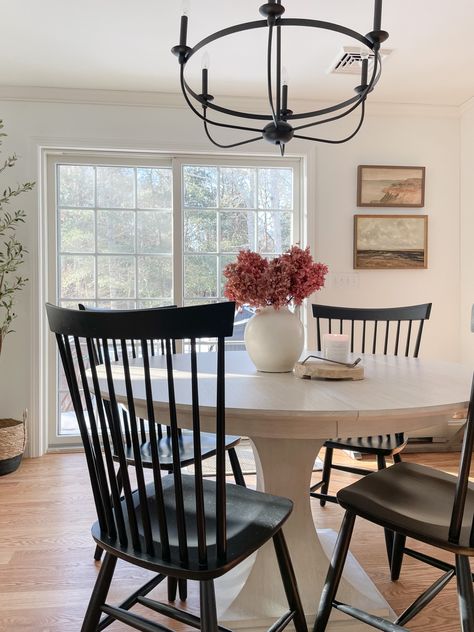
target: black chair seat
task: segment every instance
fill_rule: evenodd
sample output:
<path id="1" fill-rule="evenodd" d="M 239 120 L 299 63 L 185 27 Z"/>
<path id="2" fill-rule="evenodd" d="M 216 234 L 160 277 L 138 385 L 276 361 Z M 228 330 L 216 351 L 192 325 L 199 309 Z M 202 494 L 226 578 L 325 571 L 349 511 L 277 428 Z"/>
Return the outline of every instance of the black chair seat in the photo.
<path id="1" fill-rule="evenodd" d="M 172 476 L 163 476 L 164 502 L 168 524 L 171 558 L 171 562 L 160 559 L 159 531 L 156 518 L 157 514 L 153 483 L 146 485 L 147 499 L 151 517 L 154 540 L 157 549 L 152 558 L 145 552 L 136 552 L 131 544 L 127 547 L 121 546 L 119 542 L 102 536 L 98 522 L 92 526 L 92 536 L 100 546 L 118 557 L 166 575 L 182 576 L 188 579 L 203 580 L 219 577 L 239 563 L 269 540 L 275 534 L 291 513 L 293 505 L 292 500 L 255 491 L 238 485 L 226 484 L 227 508 L 227 556 L 225 561 L 218 559 L 216 544 L 216 483 L 211 480 L 203 480 L 204 504 L 206 511 L 206 531 L 208 563 L 206 568 L 200 566 L 198 556 L 198 540 L 195 495 L 195 476 L 182 475 L 185 518 L 189 560 L 187 564 L 180 562 L 176 513 L 176 502 L 174 480 Z M 133 493 L 134 500 L 142 549 L 145 550 L 138 492 Z M 122 501 L 124 511 L 126 511 L 125 501 Z"/>
<path id="2" fill-rule="evenodd" d="M 331 439 L 325 442 L 325 446 L 330 448 L 343 449 L 358 452 L 365 454 L 381 454 L 385 456 L 391 456 L 403 450 L 407 443 L 406 437 L 400 435 L 386 435 L 366 437 L 359 437 Z"/>
<path id="3" fill-rule="evenodd" d="M 448 534 L 453 508 L 453 502 L 458 477 L 424 466 L 411 463 L 403 462 L 363 478 L 339 491 L 337 497 L 340 505 L 360 516 L 394 531 L 458 554 L 474 555 L 474 548 L 468 546 L 474 511 L 474 484 L 468 484 L 466 504 L 459 542 L 455 544 L 448 541 Z"/>
<path id="4" fill-rule="evenodd" d="M 193 432 L 183 430 L 179 438 L 179 457 L 182 468 L 193 464 L 195 460 L 193 440 Z M 172 437 L 165 436 L 158 440 L 158 450 L 161 469 L 168 470 L 173 470 Z M 206 459 L 216 455 L 216 435 L 212 433 L 200 433 L 201 445 L 201 458 Z M 140 448 L 143 467 L 152 468 L 152 463 L 151 446 L 149 441 L 141 444 Z M 235 447 L 240 441 L 240 436 L 225 436 L 225 449 L 228 450 Z M 133 465 L 135 460 L 132 446 L 125 446 L 125 456 L 129 465 Z"/>

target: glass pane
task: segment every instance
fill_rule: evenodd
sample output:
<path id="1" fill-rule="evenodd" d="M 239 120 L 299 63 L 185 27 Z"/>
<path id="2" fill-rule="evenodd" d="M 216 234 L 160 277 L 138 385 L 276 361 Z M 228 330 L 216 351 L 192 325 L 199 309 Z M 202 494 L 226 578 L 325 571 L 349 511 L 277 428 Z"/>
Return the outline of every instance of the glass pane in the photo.
<path id="1" fill-rule="evenodd" d="M 198 299 L 186 299 L 183 301 L 183 305 L 187 307 L 188 306 L 193 306 L 207 304 L 213 304 L 219 302 L 215 299 L 209 299 L 202 298 Z M 204 350 L 205 349 L 200 349 L 200 350 Z"/>
<path id="2" fill-rule="evenodd" d="M 131 310 L 136 308 L 136 302 L 132 300 L 100 300 L 96 302 L 98 307 L 102 309 L 119 310 Z"/>
<path id="3" fill-rule="evenodd" d="M 290 248 L 292 241 L 292 214 L 279 212 L 258 212 L 258 247 L 261 252 L 266 253 L 280 253 Z"/>
<path id="4" fill-rule="evenodd" d="M 223 211 L 220 216 L 220 252 L 237 252 L 242 249 L 255 249 L 255 212 L 229 212 Z"/>
<path id="5" fill-rule="evenodd" d="M 221 168 L 220 175 L 221 175 L 220 184 L 220 207 L 225 208 L 255 208 L 255 169 L 243 168 Z"/>
<path id="6" fill-rule="evenodd" d="M 184 255 L 184 298 L 188 299 L 206 297 L 217 297 L 217 256 L 211 255 Z"/>
<path id="7" fill-rule="evenodd" d="M 94 207 L 95 203 L 95 193 L 94 189 L 95 173 L 95 168 L 91 166 L 71 165 L 59 165 L 59 204 L 63 206 L 88 207 Z"/>
<path id="8" fill-rule="evenodd" d="M 105 211 L 101 210 L 97 212 L 97 251 L 107 253 L 133 253 L 135 249 L 135 213 L 132 211 Z"/>
<path id="9" fill-rule="evenodd" d="M 172 214 L 166 212 L 144 211 L 139 211 L 137 214 L 137 246 L 138 252 L 145 253 L 172 253 Z"/>
<path id="10" fill-rule="evenodd" d="M 97 258 L 98 264 L 98 297 L 103 299 L 108 298 L 133 298 L 135 293 L 135 259 L 131 256 L 100 256 Z"/>
<path id="11" fill-rule="evenodd" d="M 63 252 L 78 252 L 82 253 L 89 252 L 94 252 L 95 244 L 95 235 L 94 214 L 94 210 L 60 210 L 59 245 L 59 249 Z"/>
<path id="12" fill-rule="evenodd" d="M 258 207 L 262 209 L 276 209 L 289 210 L 293 208 L 293 173 L 292 169 L 288 169 L 269 168 L 267 169 L 258 169 Z"/>
<path id="13" fill-rule="evenodd" d="M 171 169 L 149 168 L 137 168 L 137 207 L 149 209 L 172 209 L 172 174 Z"/>
<path id="14" fill-rule="evenodd" d="M 135 171 L 133 168 L 121 167 L 113 167 L 97 167 L 97 206 L 104 208 L 135 208 Z"/>
<path id="15" fill-rule="evenodd" d="M 60 306 L 65 308 L 72 309 L 78 309 L 78 304 L 80 303 L 85 305 L 86 306 L 94 307 L 95 305 L 95 301 L 91 299 L 87 300 L 88 299 L 81 300 L 76 299 L 74 300 L 61 300 L 60 302 Z"/>
<path id="16" fill-rule="evenodd" d="M 220 280 L 219 289 L 219 297 L 224 299 L 224 287 L 226 280 L 223 275 L 223 271 L 225 267 L 228 263 L 235 262 L 236 260 L 236 254 L 226 254 L 228 255 L 223 255 L 219 257 L 219 276 Z"/>
<path id="17" fill-rule="evenodd" d="M 217 208 L 217 194 L 218 170 L 216 167 L 202 166 L 192 166 L 188 165 L 183 167 L 184 206 L 188 208 Z"/>
<path id="18" fill-rule="evenodd" d="M 153 297 L 169 299 L 169 304 L 172 304 L 172 257 L 150 256 L 148 257 L 138 257 L 138 291 L 140 298 L 153 298 Z"/>
<path id="19" fill-rule="evenodd" d="M 92 256 L 80 256 L 64 255 L 60 257 L 61 274 L 60 275 L 60 297 L 66 299 L 71 299 L 94 298 L 95 294 L 95 285 L 94 276 L 95 258 Z"/>
<path id="20" fill-rule="evenodd" d="M 172 305 L 172 300 L 168 299 L 143 299 L 137 301 L 137 308 L 142 309 L 147 309 L 159 307 L 164 307 Z"/>
<path id="21" fill-rule="evenodd" d="M 214 211 L 192 212 L 185 212 L 184 225 L 184 250 L 187 252 L 217 252 L 217 213 Z"/>

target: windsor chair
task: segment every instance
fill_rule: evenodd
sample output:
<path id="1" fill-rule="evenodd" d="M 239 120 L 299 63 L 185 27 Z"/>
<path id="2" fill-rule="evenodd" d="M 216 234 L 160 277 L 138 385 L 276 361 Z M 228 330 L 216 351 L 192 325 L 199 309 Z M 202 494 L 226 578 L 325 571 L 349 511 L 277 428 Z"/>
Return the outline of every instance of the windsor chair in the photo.
<path id="1" fill-rule="evenodd" d="M 173 464 L 171 441 L 171 430 L 169 426 L 157 423 L 156 427 L 157 443 L 161 468 L 171 474 Z M 192 432 L 178 429 L 180 462 L 180 467 L 188 467 L 194 465 L 194 444 Z M 225 436 L 225 446 L 236 483 L 245 487 L 245 481 L 235 448 L 241 440 L 239 436 Z M 148 469 L 152 468 L 150 440 L 147 421 L 139 418 L 139 436 L 143 467 Z M 133 464 L 134 457 L 133 453 L 131 429 L 127 409 L 122 406 L 121 413 L 127 464 Z M 201 433 L 200 448 L 201 458 L 205 460 L 214 457 L 216 453 L 216 436 L 211 433 Z M 187 596 L 187 587 L 185 579 L 175 582 L 175 578 L 168 578 L 168 597 L 170 601 L 175 600 L 179 585 L 179 595 L 181 600 L 185 600 Z M 149 344 L 149 355 L 154 356 L 164 353 L 164 340 L 151 340 Z M 127 344 L 127 352 L 134 358 L 141 356 L 140 346 L 133 340 L 129 340 Z M 112 340 L 109 346 L 114 360 L 119 361 L 121 357 L 121 348 L 117 340 Z M 94 347 L 97 362 L 103 363 L 102 342 L 96 339 Z M 86 306 L 80 302 L 78 306 L 81 311 L 110 312 L 106 309 Z M 94 554 L 94 560 L 99 561 L 102 556 L 102 549 L 97 545 Z M 153 311 L 176 308 L 176 304 L 168 306 L 136 311 Z M 117 474 L 117 479 L 121 490 L 122 474 L 119 467 Z M 173 354 L 177 350 L 174 340 L 171 344 Z M 113 459 L 118 460 L 116 454 Z"/>
<path id="2" fill-rule="evenodd" d="M 317 347 L 320 352 L 322 348 L 322 329 L 325 324 L 327 333 L 348 333 L 350 338 L 350 352 L 377 353 L 418 357 L 425 320 L 430 319 L 431 303 L 421 305 L 390 308 L 352 308 L 312 304 L 313 316 L 316 320 Z M 332 469 L 365 476 L 373 470 L 355 466 L 333 464 L 334 450 L 346 450 L 376 456 L 378 471 L 387 467 L 387 458 L 391 458 L 395 464 L 401 461 L 400 453 L 408 442 L 403 432 L 365 437 L 334 438 L 324 442 L 325 453 L 321 480 L 310 486 L 310 496 L 319 499 L 322 507 L 329 501 L 337 503 L 337 498 L 329 493 L 329 486 Z M 385 531 L 388 561 L 390 566 L 392 558 L 393 533 Z"/>
<path id="3" fill-rule="evenodd" d="M 136 604 L 206 632 L 224 631 L 217 621 L 214 580 L 232 569 L 268 541 L 273 541 L 289 609 L 270 630 L 282 630 L 291 622 L 299 632 L 307 630 L 291 561 L 281 528 L 293 509 L 290 500 L 226 483 L 225 462 L 225 338 L 232 334 L 235 305 L 230 302 L 211 305 L 151 311 L 89 312 L 46 306 L 50 329 L 55 334 L 83 443 L 98 520 L 92 527 L 93 539 L 106 552 L 81 628 L 82 632 L 97 632 L 116 620 L 144 632 L 162 632 L 168 628 L 129 610 Z M 199 374 L 199 356 L 196 351 L 199 338 L 216 337 L 216 373 L 212 383 L 216 404 L 212 418 L 215 422 L 217 471 L 215 480 L 206 479 L 202 473 L 200 391 L 212 387 L 209 378 L 201 380 Z M 166 421 L 170 428 L 173 467 L 171 475 L 163 477 L 158 448 L 154 399 L 158 383 L 150 366 L 150 340 L 164 340 L 164 368 L 159 371 L 167 377 L 160 398 L 167 400 Z M 198 581 L 200 588 L 200 617 L 150 598 L 146 595 L 166 577 Z M 117 606 L 106 603 L 117 559 L 154 571 L 157 575 Z M 179 444 L 179 413 L 176 403 L 176 390 L 184 388 L 189 392 L 194 446 L 194 475 L 184 474 L 181 468 Z M 149 422 L 152 482 L 146 482 L 139 433 L 140 422 L 136 410 L 137 391 Z M 178 372 L 173 366 L 172 340 L 190 339 L 189 370 Z M 134 462 L 127 464 L 126 444 L 122 437 L 121 403 L 127 406 Z M 140 367 L 129 355 L 128 341 L 138 339 L 141 351 Z M 121 363 L 114 362 L 109 350 L 114 339 L 121 346 Z M 114 466 L 114 455 L 118 460 L 122 476 L 123 496 L 120 492 Z M 97 365 L 95 346 L 97 339 L 102 342 L 103 362 Z M 126 395 L 118 401 L 119 383 Z"/>
<path id="4" fill-rule="evenodd" d="M 339 504 L 346 510 L 322 593 L 314 632 L 324 632 L 333 607 L 380 630 L 394 632 L 406 630 L 405 625 L 428 604 L 451 580 L 456 577 L 460 620 L 462 632 L 474 632 L 474 605 L 473 576 L 470 566 L 470 558 L 474 557 L 474 486 L 469 483 L 469 474 L 474 443 L 474 384 L 473 380 L 461 455 L 458 477 L 425 466 L 404 462 L 374 473 L 339 491 L 337 497 Z M 398 580 L 403 557 L 405 552 L 442 570 L 444 574 L 422 593 L 393 623 L 338 601 L 336 597 L 338 586 L 348 551 L 355 520 L 358 515 L 395 533 L 395 541 L 392 554 L 392 580 Z M 454 554 L 454 565 L 406 548 L 404 543 L 408 537 Z"/>

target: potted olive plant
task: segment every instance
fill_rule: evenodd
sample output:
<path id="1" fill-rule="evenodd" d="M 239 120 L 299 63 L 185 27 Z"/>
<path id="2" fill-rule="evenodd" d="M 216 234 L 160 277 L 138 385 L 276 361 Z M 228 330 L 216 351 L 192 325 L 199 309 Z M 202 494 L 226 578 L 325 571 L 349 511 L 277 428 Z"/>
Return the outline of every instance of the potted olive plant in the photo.
<path id="1" fill-rule="evenodd" d="M 6 336 L 13 332 L 12 323 L 16 316 L 14 309 L 16 293 L 25 287 L 27 279 L 17 273 L 22 266 L 26 252 L 21 243 L 17 238 L 17 229 L 25 220 L 26 214 L 22 209 L 10 210 L 10 204 L 19 196 L 26 192 L 31 191 L 35 183 L 28 182 L 14 186 L 0 187 L 0 356 Z M 20 463 L 25 448 L 26 438 L 25 418 L 21 421 L 10 419 L 0 419 L 0 475 L 6 474 L 16 470 Z M 0 165 L 0 178 L 7 171 L 15 166 L 18 157 L 14 154 L 7 157 Z M 0 119 L 0 146 L 5 135 L 3 131 L 3 123 Z"/>

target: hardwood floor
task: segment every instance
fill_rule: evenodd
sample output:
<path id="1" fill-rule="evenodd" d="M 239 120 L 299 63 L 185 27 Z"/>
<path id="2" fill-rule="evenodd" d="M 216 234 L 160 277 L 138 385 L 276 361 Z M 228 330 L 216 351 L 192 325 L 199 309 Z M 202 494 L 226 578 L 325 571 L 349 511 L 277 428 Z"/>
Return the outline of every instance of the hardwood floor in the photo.
<path id="1" fill-rule="evenodd" d="M 95 518 L 83 454 L 50 454 L 39 459 L 26 459 L 16 473 L 0 478 L 0 632 L 78 632 L 99 566 L 93 560 L 94 545 L 88 530 Z M 418 593 L 439 575 L 438 571 L 409 558 L 405 561 L 400 582 L 390 582 L 386 561 L 382 530 L 359 519 L 351 549 L 395 610 L 400 613 Z M 410 629 L 416 631 L 456 632 L 459 626 L 454 582 L 433 601 L 430 606 L 411 622 Z M 119 563 L 109 601 L 119 600 L 151 575 L 147 572 Z M 459 454 L 409 454 L 404 459 L 438 467 L 449 472 L 456 472 Z M 338 528 L 342 513 L 339 507 L 330 504 L 323 510 L 313 501 L 313 514 L 318 527 Z M 355 477 L 348 474 L 335 472 L 332 488 L 349 484 Z M 157 620 L 180 632 L 188 632 L 192 628 L 156 616 Z M 197 591 L 191 586 L 187 607 L 194 612 L 198 609 Z M 131 629 L 115 622 L 109 629 L 115 631 Z M 166 586 L 160 586 L 153 594 L 163 598 Z M 254 476 L 246 479 L 251 486 L 254 482 Z M 350 460 L 343 456 L 340 461 Z"/>

